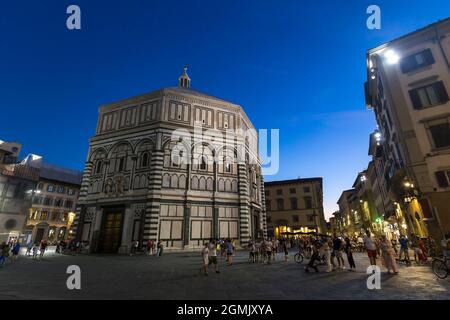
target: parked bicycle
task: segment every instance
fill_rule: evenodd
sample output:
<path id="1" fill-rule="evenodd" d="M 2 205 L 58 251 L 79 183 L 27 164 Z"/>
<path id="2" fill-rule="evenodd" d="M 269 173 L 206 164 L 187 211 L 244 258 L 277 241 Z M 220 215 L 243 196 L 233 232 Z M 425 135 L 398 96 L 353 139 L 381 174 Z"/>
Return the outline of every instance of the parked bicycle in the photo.
<path id="1" fill-rule="evenodd" d="M 434 273 L 438 278 L 443 279 L 447 278 L 450 272 L 450 263 L 448 258 L 444 256 L 439 258 L 435 257 L 432 262 L 432 269 Z"/>

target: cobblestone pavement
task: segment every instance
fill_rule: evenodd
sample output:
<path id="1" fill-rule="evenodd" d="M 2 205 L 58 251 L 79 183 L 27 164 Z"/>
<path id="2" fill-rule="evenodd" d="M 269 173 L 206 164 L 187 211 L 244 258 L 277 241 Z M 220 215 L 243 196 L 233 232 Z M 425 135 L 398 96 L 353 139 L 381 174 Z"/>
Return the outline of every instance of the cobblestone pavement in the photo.
<path id="1" fill-rule="evenodd" d="M 331 273 L 304 273 L 304 266 L 291 261 L 287 262 L 277 261 L 271 265 L 263 264 L 251 264 L 247 262 L 248 253 L 239 251 L 232 266 L 227 268 L 221 260 L 221 274 L 215 274 L 212 269 L 208 277 L 200 274 L 201 256 L 197 253 L 168 253 L 161 257 L 135 256 L 86 256 L 49 255 L 42 261 L 37 261 L 21 256 L 15 264 L 8 263 L 4 268 L 0 269 L 0 299 L 186 299 L 190 300 L 203 299 L 340 299 L 450 299 L 450 279 L 440 280 L 433 275 L 429 266 L 410 266 L 400 265 L 400 274 L 395 276 L 383 272 L 381 278 L 381 290 L 368 290 L 366 285 L 368 260 L 364 254 L 355 254 L 357 271 L 338 270 Z M 82 290 L 68 290 L 66 286 L 67 277 L 66 270 L 69 265 L 77 265 L 81 267 Z"/>

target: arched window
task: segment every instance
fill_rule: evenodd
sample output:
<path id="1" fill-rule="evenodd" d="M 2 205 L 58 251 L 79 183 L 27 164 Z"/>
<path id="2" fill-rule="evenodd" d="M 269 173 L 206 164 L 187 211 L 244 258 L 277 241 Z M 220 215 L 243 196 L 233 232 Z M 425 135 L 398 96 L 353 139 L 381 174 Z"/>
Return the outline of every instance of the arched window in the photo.
<path id="1" fill-rule="evenodd" d="M 100 160 L 98 160 L 95 168 L 95 174 L 100 174 L 102 171 L 102 161 Z"/>
<path id="2" fill-rule="evenodd" d="M 145 152 L 142 154 L 141 167 L 145 167 L 149 166 L 149 156 L 148 152 Z"/>
<path id="3" fill-rule="evenodd" d="M 207 160 L 206 156 L 201 156 L 200 159 L 200 170 L 207 170 Z"/>
<path id="4" fill-rule="evenodd" d="M 197 177 L 195 175 L 193 178 L 192 176 L 191 184 L 191 188 L 194 190 L 198 190 L 199 188 L 199 181 Z"/>
<path id="5" fill-rule="evenodd" d="M 118 170 L 116 171 L 122 172 L 120 171 L 124 171 L 125 167 L 125 158 L 123 157 L 121 158 L 119 158 L 118 161 Z"/>
<path id="6" fill-rule="evenodd" d="M 209 177 L 206 182 L 206 189 L 209 191 L 213 191 L 213 179 Z"/>
<path id="7" fill-rule="evenodd" d="M 178 188 L 178 176 L 175 174 L 173 174 L 171 178 L 171 182 L 170 184 L 171 188 Z"/>
<path id="8" fill-rule="evenodd" d="M 205 177 L 200 177 L 199 182 L 199 190 L 206 190 L 206 181 Z"/>

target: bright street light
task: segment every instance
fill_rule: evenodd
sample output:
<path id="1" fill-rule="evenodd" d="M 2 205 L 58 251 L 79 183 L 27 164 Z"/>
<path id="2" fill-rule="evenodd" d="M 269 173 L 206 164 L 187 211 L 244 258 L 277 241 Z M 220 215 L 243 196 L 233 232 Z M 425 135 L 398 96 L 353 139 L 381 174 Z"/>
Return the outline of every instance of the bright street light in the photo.
<path id="1" fill-rule="evenodd" d="M 400 59 L 398 55 L 398 54 L 394 53 L 396 52 L 392 50 L 388 50 L 384 55 L 384 56 L 389 64 L 397 64 Z"/>

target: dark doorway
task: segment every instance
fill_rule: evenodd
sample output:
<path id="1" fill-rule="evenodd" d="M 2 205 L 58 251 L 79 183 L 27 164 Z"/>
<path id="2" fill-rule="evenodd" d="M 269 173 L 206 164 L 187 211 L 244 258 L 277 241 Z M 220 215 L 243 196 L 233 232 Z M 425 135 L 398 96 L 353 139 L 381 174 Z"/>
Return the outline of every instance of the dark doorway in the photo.
<path id="1" fill-rule="evenodd" d="M 40 243 L 42 241 L 45 230 L 46 229 L 40 228 L 38 228 L 36 233 L 35 242 L 36 243 Z"/>
<path id="2" fill-rule="evenodd" d="M 105 212 L 104 214 L 103 223 L 101 231 L 100 236 L 98 247 L 98 252 L 103 253 L 117 253 L 118 250 L 121 244 L 123 215 L 122 211 L 114 211 L 110 212 Z"/>

